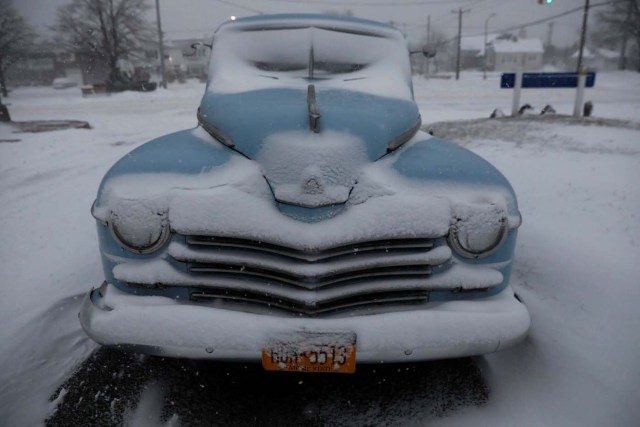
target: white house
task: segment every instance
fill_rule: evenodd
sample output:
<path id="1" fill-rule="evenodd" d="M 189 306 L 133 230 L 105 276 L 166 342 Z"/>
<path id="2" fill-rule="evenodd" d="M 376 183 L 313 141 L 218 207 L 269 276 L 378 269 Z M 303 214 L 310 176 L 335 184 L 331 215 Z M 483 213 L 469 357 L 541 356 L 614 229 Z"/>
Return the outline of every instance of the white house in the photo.
<path id="1" fill-rule="evenodd" d="M 540 39 L 532 38 L 522 38 L 508 35 L 510 36 L 500 36 L 490 43 L 487 49 L 487 64 L 488 69 L 498 71 L 514 71 L 521 69 L 524 71 L 534 71 L 542 69 L 543 65 L 543 55 L 544 49 Z"/>
<path id="2" fill-rule="evenodd" d="M 485 39 L 483 34 L 478 36 L 472 36 L 462 37 L 461 42 L 461 69 L 483 69 L 483 64 L 485 52 Z M 489 34 L 487 37 L 487 44 L 493 42 L 497 36 L 496 34 Z"/>

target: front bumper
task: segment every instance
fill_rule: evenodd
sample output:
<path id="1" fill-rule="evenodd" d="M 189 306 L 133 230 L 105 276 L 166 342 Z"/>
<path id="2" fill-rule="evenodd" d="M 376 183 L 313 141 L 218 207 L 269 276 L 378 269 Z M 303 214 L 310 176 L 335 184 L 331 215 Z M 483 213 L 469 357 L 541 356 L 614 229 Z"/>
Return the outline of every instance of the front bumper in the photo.
<path id="1" fill-rule="evenodd" d="M 270 342 L 304 332 L 355 332 L 357 337 L 357 363 L 404 362 L 468 356 L 489 353 L 511 346 L 524 338 L 530 326 L 530 318 L 526 307 L 516 298 L 510 285 L 497 295 L 481 299 L 428 303 L 412 310 L 355 316 L 313 318 L 295 317 L 283 317 L 234 311 L 204 304 L 152 296 L 136 296 L 124 293 L 110 284 L 85 296 L 79 319 L 87 334 L 99 344 L 128 348 L 139 352 L 174 357 L 225 360 L 260 360 L 262 348 Z"/>

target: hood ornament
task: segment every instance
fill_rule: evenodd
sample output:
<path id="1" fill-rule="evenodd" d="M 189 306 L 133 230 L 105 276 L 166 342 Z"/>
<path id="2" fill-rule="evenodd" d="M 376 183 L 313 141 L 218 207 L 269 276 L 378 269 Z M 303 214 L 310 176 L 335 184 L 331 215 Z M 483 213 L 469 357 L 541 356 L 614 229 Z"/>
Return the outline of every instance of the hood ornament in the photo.
<path id="1" fill-rule="evenodd" d="M 311 195 L 322 194 L 324 191 L 322 183 L 315 177 L 311 177 L 304 182 L 302 190 L 303 193 Z"/>
<path id="2" fill-rule="evenodd" d="M 321 116 L 319 109 L 317 105 L 316 96 L 315 86 L 313 84 L 309 84 L 307 92 L 307 98 L 309 121 L 309 126 L 310 130 L 314 133 L 320 133 L 319 125 L 319 121 Z"/>

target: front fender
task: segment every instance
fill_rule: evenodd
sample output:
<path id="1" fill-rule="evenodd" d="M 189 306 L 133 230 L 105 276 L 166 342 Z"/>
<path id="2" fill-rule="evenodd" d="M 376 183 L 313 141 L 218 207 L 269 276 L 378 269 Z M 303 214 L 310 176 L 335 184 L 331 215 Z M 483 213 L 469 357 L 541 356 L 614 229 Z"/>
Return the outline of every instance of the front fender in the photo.
<path id="1" fill-rule="evenodd" d="M 99 187 L 96 207 L 100 206 L 100 202 L 105 188 L 109 181 L 119 176 L 126 175 L 157 173 L 171 173 L 187 175 L 193 175 L 205 173 L 224 165 L 239 154 L 228 148 L 213 138 L 200 127 L 172 133 L 152 140 L 135 149 L 116 162 L 105 175 Z"/>
<path id="2" fill-rule="evenodd" d="M 415 182 L 422 182 L 426 187 L 439 185 L 451 187 L 466 187 L 470 189 L 488 188 L 501 193 L 506 200 L 509 216 L 516 218 L 520 216 L 516 195 L 511 185 L 504 175 L 489 162 L 471 151 L 455 143 L 419 132 L 410 143 L 387 156 L 384 160 L 392 163 L 391 168 L 403 177 Z M 518 226 L 519 221 L 513 225 Z"/>

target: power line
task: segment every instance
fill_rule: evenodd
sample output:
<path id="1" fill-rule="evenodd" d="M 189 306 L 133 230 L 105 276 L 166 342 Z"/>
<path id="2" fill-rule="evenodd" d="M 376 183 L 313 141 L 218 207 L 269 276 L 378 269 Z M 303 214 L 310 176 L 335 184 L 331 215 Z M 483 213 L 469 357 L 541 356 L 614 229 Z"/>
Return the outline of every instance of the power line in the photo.
<path id="1" fill-rule="evenodd" d="M 437 22 L 437 28 L 455 28 L 453 27 L 445 27 L 442 25 L 455 20 L 456 18 L 448 12 L 445 13 L 434 18 L 434 22 Z M 466 6 L 470 8 L 475 12 L 477 7 L 481 4 L 487 2 L 504 1 L 506 0 L 477 0 Z M 487 6 L 486 4 L 482 6 Z"/>
<path id="2" fill-rule="evenodd" d="M 575 8 L 549 17 L 526 23 L 516 25 L 509 27 L 504 28 L 494 31 L 496 33 L 507 32 L 517 30 L 521 28 L 525 28 L 547 22 L 557 18 L 569 15 L 584 10 L 584 6 L 580 6 Z M 603 6 L 610 5 L 614 3 L 628 0 L 611 0 L 609 1 L 603 2 L 590 5 L 590 9 L 597 7 Z M 482 35 L 481 32 L 477 34 L 466 34 L 465 37 L 470 37 Z M 453 40 L 454 38 L 449 39 Z"/>
<path id="3" fill-rule="evenodd" d="M 543 23 L 584 10 L 584 6 L 580 6 L 557 14 L 549 17 L 530 22 L 512 26 L 493 31 L 493 33 L 499 33 L 508 32 L 536 25 Z M 590 5 L 590 9 L 597 7 L 605 6 L 620 2 L 629 1 L 627 0 L 610 0 Z M 487 4 L 479 10 L 474 8 L 471 13 L 474 13 L 490 9 L 498 5 L 491 5 Z M 470 34 L 465 34 L 464 37 L 471 37 L 484 35 L 482 33 L 474 33 Z M 479 3 L 484 1 L 493 2 L 501 2 L 504 0 L 480 0 Z M 450 15 L 448 19 L 440 21 L 441 24 L 447 21 L 454 19 L 455 18 Z M 446 42 L 450 42 L 456 39 L 458 36 L 454 36 L 446 40 Z M 445 27 L 449 29 L 454 27 Z"/>
<path id="4" fill-rule="evenodd" d="M 496 33 L 507 32 L 536 25 L 550 21 L 560 17 L 566 16 L 583 10 L 583 5 L 552 16 L 534 21 L 492 31 L 492 33 Z M 432 22 L 436 21 L 439 27 L 448 21 L 456 19 L 456 17 L 447 12 L 447 14 L 432 18 Z M 239 5 L 232 1 L 228 0 L 213 0 L 243 9 L 258 13 L 264 13 L 258 10 Z M 590 5 L 590 9 L 597 7 L 609 5 L 629 0 L 611 0 Z M 213 32 L 210 28 L 209 29 L 165 30 L 163 32 L 197 32 L 201 31 L 206 32 Z M 476 0 L 467 6 L 471 6 L 475 3 L 492 2 L 501 2 L 505 0 Z M 300 2 L 295 0 L 268 0 L 266 1 L 296 2 L 300 5 Z M 320 0 L 310 0 L 303 3 L 328 3 Z M 465 34 L 464 37 L 470 37 L 483 35 L 483 33 L 475 33 L 471 34 Z M 423 27 L 423 24 L 407 24 L 408 27 Z M 448 42 L 455 40 L 457 35 L 446 40 Z M 350 4 L 343 2 L 331 2 L 337 4 Z M 472 10 L 472 12 L 477 12 L 477 10 Z M 482 7 L 481 11 L 486 9 Z M 446 28 L 455 28 L 446 26 Z M 445 3 L 453 3 L 448 1 Z M 392 4 L 400 4 L 395 2 Z M 381 5 L 383 3 L 375 3 Z M 446 18 L 441 20 L 438 18 Z"/>
<path id="5" fill-rule="evenodd" d="M 360 6 L 414 6 L 440 4 L 463 3 L 473 2 L 478 0 L 415 0 L 389 1 L 375 2 L 369 1 L 359 2 L 355 1 L 309 0 L 302 1 L 298 0 L 266 0 L 272 2 L 295 3 L 299 5 L 310 4 L 315 4 L 337 6 L 335 5 Z"/>
<path id="6" fill-rule="evenodd" d="M 249 11 L 260 14 L 261 14 L 265 13 L 263 11 L 246 6 L 240 5 L 232 1 L 226 0 L 213 0 L 222 3 L 241 9 Z"/>
<path id="7" fill-rule="evenodd" d="M 500 3 L 504 3 L 504 0 L 493 0 L 486 4 L 485 4 L 478 8 L 473 8 L 472 13 L 477 13 L 486 11 L 491 10 L 495 10 L 496 7 L 501 7 Z"/>

